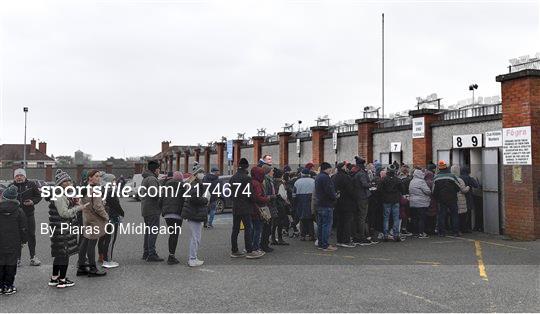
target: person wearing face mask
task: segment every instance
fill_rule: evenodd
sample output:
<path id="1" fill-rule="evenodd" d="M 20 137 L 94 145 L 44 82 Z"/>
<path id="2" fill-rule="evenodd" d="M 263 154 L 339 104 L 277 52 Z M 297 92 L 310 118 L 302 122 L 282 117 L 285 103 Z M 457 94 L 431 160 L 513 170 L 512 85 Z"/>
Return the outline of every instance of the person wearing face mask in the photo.
<path id="1" fill-rule="evenodd" d="M 198 251 L 201 241 L 201 236 L 203 224 L 207 218 L 208 212 L 208 205 L 210 198 L 209 194 L 205 195 L 205 189 L 203 184 L 204 170 L 198 165 L 193 168 L 193 176 L 189 178 L 187 183 L 191 186 L 188 192 L 188 196 L 185 200 L 181 216 L 187 223 L 191 231 L 189 249 L 189 253 L 188 266 L 193 267 L 197 267 L 203 265 L 204 261 L 198 259 Z"/>

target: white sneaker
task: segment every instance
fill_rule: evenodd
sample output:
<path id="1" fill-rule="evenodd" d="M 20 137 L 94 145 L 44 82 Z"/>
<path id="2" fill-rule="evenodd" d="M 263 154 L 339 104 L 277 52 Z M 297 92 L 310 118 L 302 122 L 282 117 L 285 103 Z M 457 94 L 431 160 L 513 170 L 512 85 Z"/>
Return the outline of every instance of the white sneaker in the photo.
<path id="1" fill-rule="evenodd" d="M 112 261 L 104 261 L 102 265 L 105 268 L 115 268 L 119 266 L 119 263 Z"/>
<path id="2" fill-rule="evenodd" d="M 315 240 L 314 245 L 317 246 L 318 246 L 318 240 L 319 239 Z"/>
<path id="3" fill-rule="evenodd" d="M 188 261 L 188 265 L 191 267 L 198 267 L 203 265 L 204 263 L 205 262 L 197 259 L 194 260 L 190 260 Z"/>

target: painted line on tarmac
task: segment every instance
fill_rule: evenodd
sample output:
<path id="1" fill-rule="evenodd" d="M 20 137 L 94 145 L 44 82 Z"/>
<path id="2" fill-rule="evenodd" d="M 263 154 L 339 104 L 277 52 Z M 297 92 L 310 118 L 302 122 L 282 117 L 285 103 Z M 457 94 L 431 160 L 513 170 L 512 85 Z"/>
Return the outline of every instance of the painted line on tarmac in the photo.
<path id="1" fill-rule="evenodd" d="M 483 260 L 481 246 L 480 241 L 476 240 L 475 242 L 474 240 L 475 247 L 475 251 L 477 258 L 479 274 L 482 279 L 486 281 L 488 281 L 488 277 L 486 272 L 485 267 Z"/>
<path id="2" fill-rule="evenodd" d="M 459 239 L 465 241 L 473 242 L 477 241 L 483 243 L 498 246 L 503 247 L 516 249 L 529 251 L 530 249 L 522 247 L 509 245 L 499 243 L 488 241 L 480 240 L 476 240 L 468 238 L 461 237 L 447 236 L 448 238 Z"/>
<path id="3" fill-rule="evenodd" d="M 206 272 L 215 273 L 216 271 L 210 269 L 202 268 L 198 268 L 200 269 L 196 269 L 202 272 Z"/>
<path id="4" fill-rule="evenodd" d="M 441 264 L 440 262 L 428 261 L 415 261 L 415 263 L 422 264 L 426 264 L 434 266 L 440 266 Z"/>
<path id="5" fill-rule="evenodd" d="M 415 298 L 423 301 L 430 304 L 435 305 L 448 311 L 452 311 L 453 310 L 449 307 L 445 305 L 429 299 L 424 297 L 415 295 L 402 290 L 398 290 L 401 294 Z"/>

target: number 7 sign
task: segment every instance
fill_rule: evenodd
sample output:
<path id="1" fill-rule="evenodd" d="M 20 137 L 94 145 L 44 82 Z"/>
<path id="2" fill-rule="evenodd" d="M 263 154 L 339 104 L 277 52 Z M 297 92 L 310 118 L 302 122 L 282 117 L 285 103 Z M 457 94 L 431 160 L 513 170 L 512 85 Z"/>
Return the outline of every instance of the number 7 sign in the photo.
<path id="1" fill-rule="evenodd" d="M 391 142 L 390 152 L 401 152 L 401 142 Z"/>

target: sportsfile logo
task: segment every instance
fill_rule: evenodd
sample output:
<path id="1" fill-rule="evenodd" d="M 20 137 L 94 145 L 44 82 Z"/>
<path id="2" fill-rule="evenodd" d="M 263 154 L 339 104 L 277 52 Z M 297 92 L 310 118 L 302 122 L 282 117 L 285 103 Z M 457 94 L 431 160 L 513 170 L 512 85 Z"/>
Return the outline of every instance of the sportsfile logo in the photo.
<path id="1" fill-rule="evenodd" d="M 239 183 L 231 183 L 216 184 L 213 188 L 211 183 L 199 183 L 192 185 L 188 183 L 183 183 L 175 187 L 171 186 L 139 186 L 136 191 L 136 195 L 143 198 L 146 197 L 183 197 L 187 198 L 194 197 L 209 197 L 213 195 L 219 197 L 237 197 L 240 195 L 251 196 L 250 184 L 243 186 Z M 41 197 L 54 201 L 63 196 L 70 198 L 95 197 L 101 198 L 105 200 L 107 196 L 113 196 L 126 198 L 133 195 L 133 187 L 129 186 L 125 186 L 119 187 L 115 184 L 108 183 L 103 186 L 69 186 L 65 187 L 55 186 L 44 186 L 41 190 Z"/>

